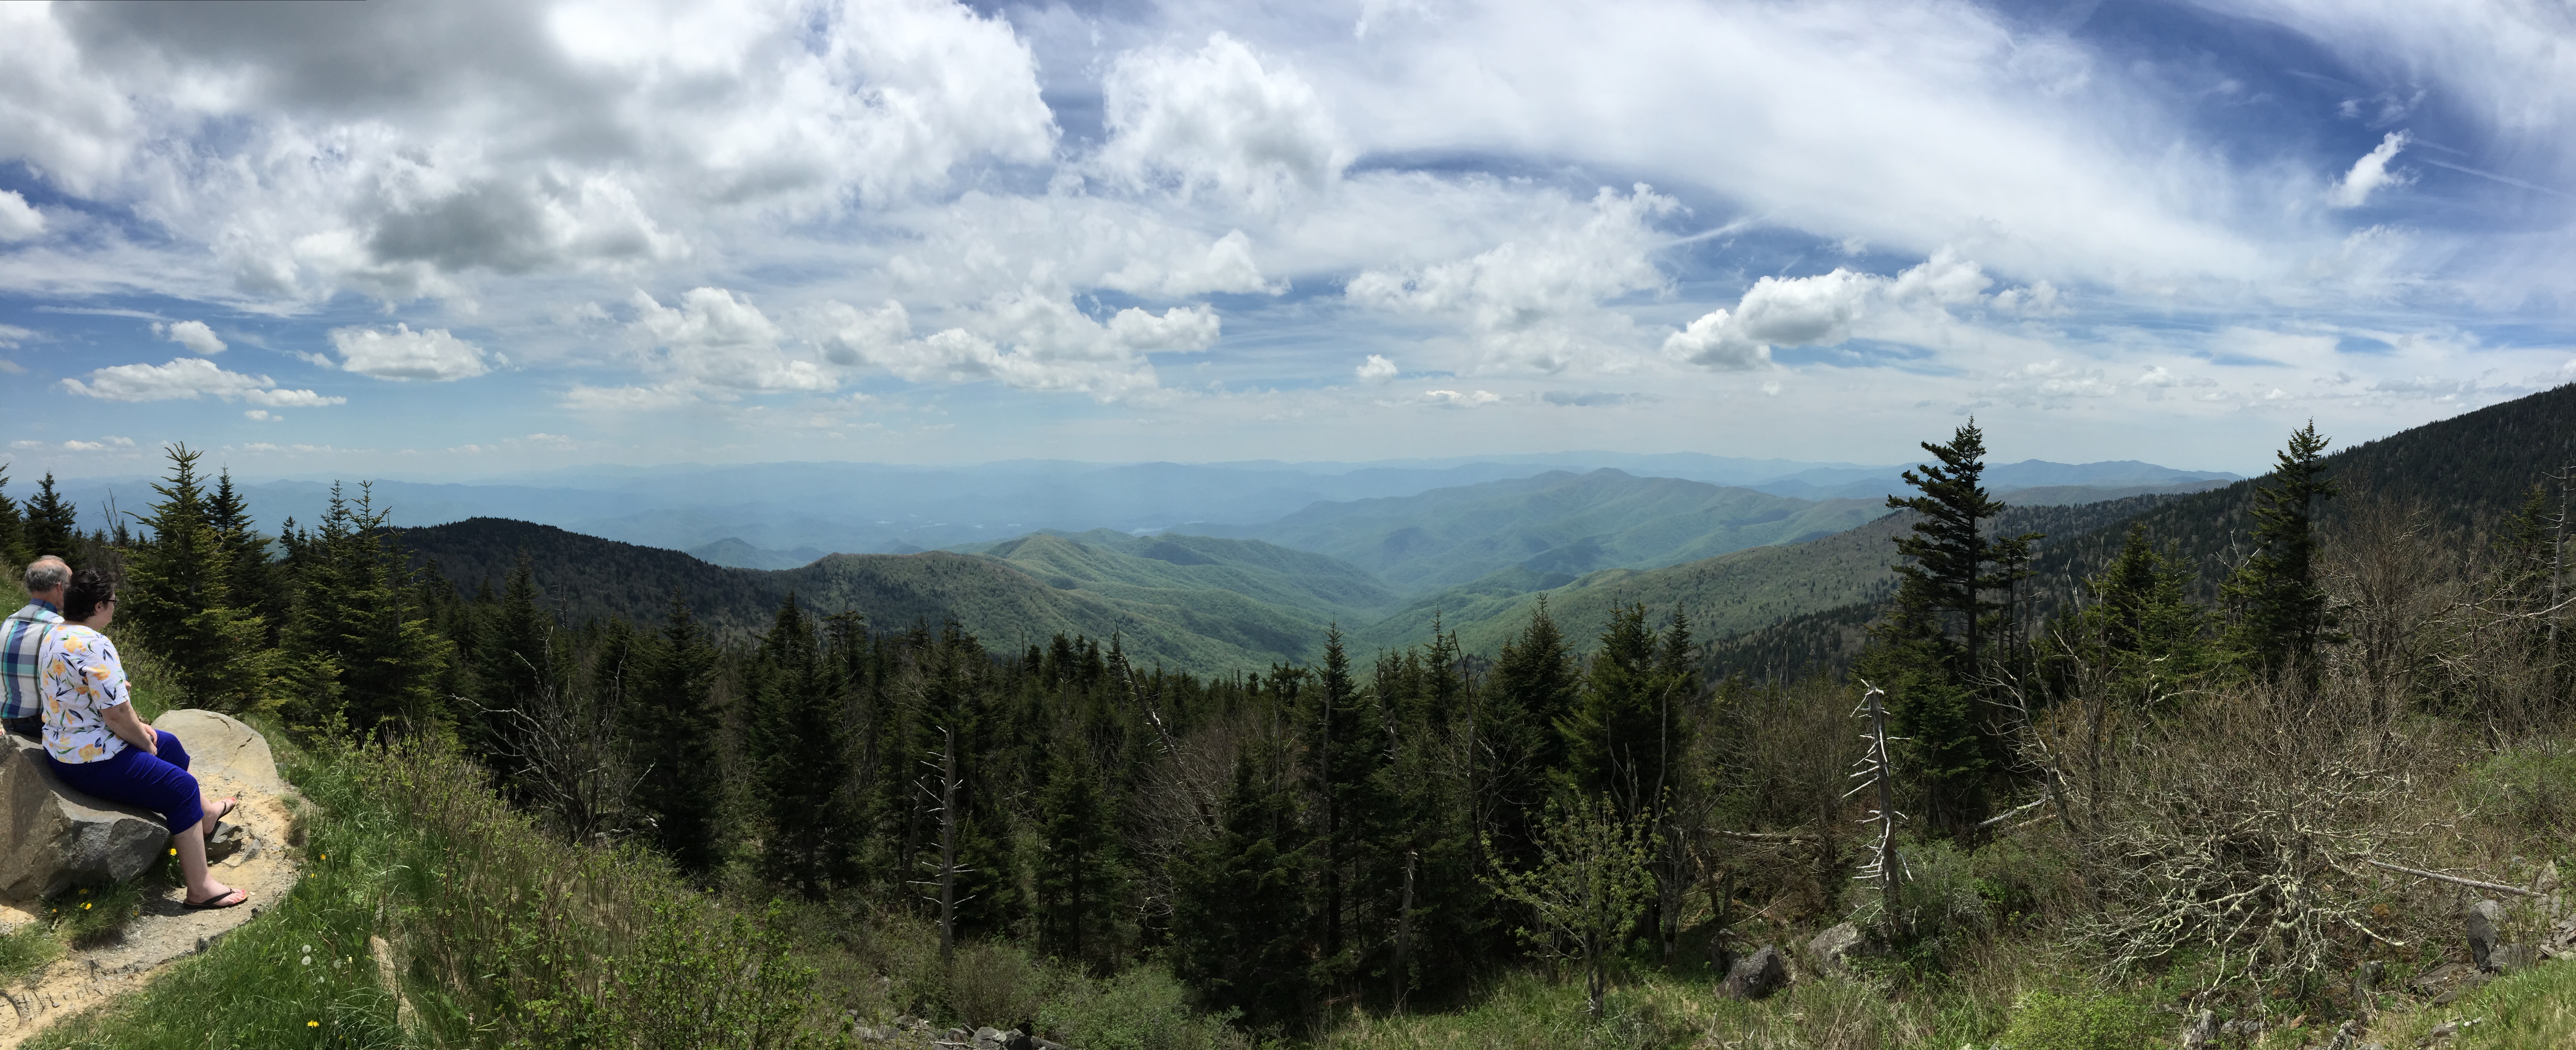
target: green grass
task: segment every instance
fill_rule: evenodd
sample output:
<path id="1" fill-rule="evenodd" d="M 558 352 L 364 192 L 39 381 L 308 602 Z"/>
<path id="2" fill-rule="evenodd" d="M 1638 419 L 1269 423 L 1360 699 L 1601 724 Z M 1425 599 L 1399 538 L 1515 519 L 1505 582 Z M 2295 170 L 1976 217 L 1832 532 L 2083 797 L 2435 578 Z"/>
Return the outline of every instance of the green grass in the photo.
<path id="1" fill-rule="evenodd" d="M 47 922 L 27 922 L 0 936 L 0 982 L 14 981 L 37 970 L 61 956 L 62 945 L 58 934 Z"/>

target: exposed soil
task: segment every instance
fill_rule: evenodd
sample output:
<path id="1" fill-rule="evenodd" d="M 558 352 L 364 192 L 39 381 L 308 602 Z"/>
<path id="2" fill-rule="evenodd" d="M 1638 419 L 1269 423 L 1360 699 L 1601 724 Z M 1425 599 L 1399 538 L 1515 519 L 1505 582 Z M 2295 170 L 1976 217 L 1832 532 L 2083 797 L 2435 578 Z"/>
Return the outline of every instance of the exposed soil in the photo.
<path id="1" fill-rule="evenodd" d="M 164 968 L 202 951 L 225 934 L 249 922 L 284 897 L 300 876 L 293 850 L 288 847 L 291 824 L 287 789 L 270 769 L 239 770 L 210 764 L 197 770 L 203 790 L 214 799 L 238 794 L 242 802 L 224 820 L 249 832 L 249 841 L 239 852 L 215 865 L 215 879 L 248 892 L 248 902 L 230 909 L 199 911 L 182 909 L 183 889 L 171 888 L 145 898 L 140 915 L 130 921 L 120 941 L 91 948 L 71 950 L 50 965 L 0 989 L 10 1009 L 0 1009 L 0 1050 L 16 1047 L 51 1024 L 141 987 Z M 12 928 L 38 919 L 43 904 L 36 901 L 0 901 L 0 926 Z"/>

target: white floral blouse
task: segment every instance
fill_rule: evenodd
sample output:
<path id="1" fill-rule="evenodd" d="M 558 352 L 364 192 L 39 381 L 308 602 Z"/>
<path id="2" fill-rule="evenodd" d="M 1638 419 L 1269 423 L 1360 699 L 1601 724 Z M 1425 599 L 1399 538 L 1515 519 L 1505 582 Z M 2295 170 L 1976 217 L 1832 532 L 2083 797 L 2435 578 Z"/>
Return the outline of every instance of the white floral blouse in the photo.
<path id="1" fill-rule="evenodd" d="M 38 663 L 43 705 L 43 742 L 50 756 L 63 763 L 89 763 L 112 759 L 129 745 L 105 726 L 103 711 L 129 701 L 129 687 L 116 649 L 106 636 L 86 626 L 67 624 L 52 629 L 41 646 Z"/>

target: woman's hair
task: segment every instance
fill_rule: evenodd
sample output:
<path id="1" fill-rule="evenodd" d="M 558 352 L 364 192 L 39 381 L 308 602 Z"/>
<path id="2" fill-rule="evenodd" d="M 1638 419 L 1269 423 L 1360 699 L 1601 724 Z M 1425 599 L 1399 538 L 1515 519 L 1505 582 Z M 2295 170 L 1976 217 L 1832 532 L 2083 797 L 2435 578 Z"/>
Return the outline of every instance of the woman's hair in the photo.
<path id="1" fill-rule="evenodd" d="M 61 613 L 66 621 L 77 622 L 87 619 L 94 614 L 99 606 L 112 598 L 115 591 L 115 583 L 109 575 L 97 569 L 84 569 L 73 574 L 66 590 Z"/>

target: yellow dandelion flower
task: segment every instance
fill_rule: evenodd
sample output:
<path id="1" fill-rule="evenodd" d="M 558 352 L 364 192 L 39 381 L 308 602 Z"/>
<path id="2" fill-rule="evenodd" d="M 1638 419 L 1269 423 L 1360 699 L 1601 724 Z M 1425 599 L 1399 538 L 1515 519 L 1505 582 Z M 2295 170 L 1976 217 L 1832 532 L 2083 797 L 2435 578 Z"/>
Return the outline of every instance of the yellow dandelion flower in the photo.
<path id="1" fill-rule="evenodd" d="M 90 910 L 93 905 L 89 902 L 85 902 L 81 905 L 83 910 Z"/>
<path id="2" fill-rule="evenodd" d="M 318 1020 L 308 1020 L 308 1028 L 318 1028 L 319 1023 Z"/>

